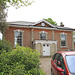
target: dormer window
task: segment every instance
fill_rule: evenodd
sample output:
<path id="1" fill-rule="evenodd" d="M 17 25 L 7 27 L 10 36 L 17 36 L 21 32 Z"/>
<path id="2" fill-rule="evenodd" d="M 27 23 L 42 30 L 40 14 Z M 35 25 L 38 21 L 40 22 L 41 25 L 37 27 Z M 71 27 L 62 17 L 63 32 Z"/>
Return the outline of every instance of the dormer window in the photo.
<path id="1" fill-rule="evenodd" d="M 45 26 L 45 23 L 41 23 L 41 26 Z"/>

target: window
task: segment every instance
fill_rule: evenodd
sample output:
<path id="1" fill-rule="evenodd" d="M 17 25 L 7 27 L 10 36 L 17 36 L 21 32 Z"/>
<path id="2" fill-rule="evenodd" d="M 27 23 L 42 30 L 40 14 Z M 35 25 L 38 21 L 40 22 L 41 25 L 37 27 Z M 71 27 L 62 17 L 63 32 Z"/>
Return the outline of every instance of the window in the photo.
<path id="1" fill-rule="evenodd" d="M 75 55 L 67 55 L 66 58 L 67 63 L 69 71 L 72 73 L 75 73 Z"/>
<path id="2" fill-rule="evenodd" d="M 40 31 L 40 39 L 42 40 L 46 40 L 47 38 L 47 32 L 42 31 L 41 33 Z"/>
<path id="3" fill-rule="evenodd" d="M 66 35 L 67 34 L 63 33 L 60 35 L 61 41 L 61 46 L 66 46 Z"/>
<path id="4" fill-rule="evenodd" d="M 47 39 L 46 38 L 46 33 L 41 33 L 40 35 L 40 39 L 43 40 Z"/>
<path id="5" fill-rule="evenodd" d="M 63 69 L 64 70 L 63 74 L 66 75 L 66 71 L 64 62 L 63 57 L 60 53 L 59 59 L 57 61 L 57 66 Z"/>
<path id="6" fill-rule="evenodd" d="M 42 26 L 45 26 L 45 23 L 41 23 Z"/>
<path id="7" fill-rule="evenodd" d="M 3 36 L 1 32 L 0 33 L 0 40 L 2 40 L 2 36 Z"/>
<path id="8" fill-rule="evenodd" d="M 63 56 L 61 54 L 57 53 L 53 56 L 53 60 L 56 65 L 56 67 L 61 68 L 65 71 L 61 73 L 63 73 L 63 75 L 66 75 L 66 71 L 64 63 Z"/>
<path id="9" fill-rule="evenodd" d="M 22 45 L 22 33 L 19 29 L 19 31 L 15 31 L 15 47 L 18 43 L 21 47 Z"/>

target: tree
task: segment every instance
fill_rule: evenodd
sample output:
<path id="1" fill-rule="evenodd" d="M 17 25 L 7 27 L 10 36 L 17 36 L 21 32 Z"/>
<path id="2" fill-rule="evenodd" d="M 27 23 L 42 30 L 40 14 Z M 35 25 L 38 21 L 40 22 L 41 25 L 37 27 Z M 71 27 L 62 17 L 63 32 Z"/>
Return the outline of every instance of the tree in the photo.
<path id="1" fill-rule="evenodd" d="M 0 31 L 3 35 L 4 38 L 4 35 L 5 31 L 8 26 L 8 24 L 6 22 L 7 12 L 5 12 L 5 9 L 9 6 L 11 5 L 17 8 L 21 7 L 22 6 L 26 6 L 31 5 L 33 1 L 31 0 L 32 1 L 28 0 L 0 0 Z M 9 4 L 9 5 L 8 6 L 8 4 Z"/>
<path id="2" fill-rule="evenodd" d="M 3 35 L 4 37 L 4 33 L 8 25 L 7 26 L 6 20 L 7 12 L 6 14 L 5 9 L 4 2 L 0 4 L 0 31 Z"/>
<path id="3" fill-rule="evenodd" d="M 12 50 L 12 44 L 8 41 L 4 39 L 2 40 L 0 40 L 0 55 L 5 49 L 6 51 L 7 52 L 13 51 Z"/>
<path id="4" fill-rule="evenodd" d="M 14 49 L 10 52 L 3 51 L 0 55 L 0 75 L 45 75 L 45 73 L 40 69 L 39 64 L 40 66 L 39 59 L 39 53 L 35 50 L 30 49 L 32 48 L 27 47 L 23 47 L 17 46 L 16 49 Z"/>
<path id="5" fill-rule="evenodd" d="M 21 7 L 22 6 L 26 6 L 30 5 L 35 1 L 31 0 L 0 0 L 0 4 L 2 4 L 4 1 L 4 5 L 7 7 L 9 6 L 6 4 L 10 3 L 9 4 L 16 7 L 17 8 Z"/>
<path id="6" fill-rule="evenodd" d="M 46 19 L 44 19 L 54 25 L 57 25 L 57 23 L 50 18 Z"/>

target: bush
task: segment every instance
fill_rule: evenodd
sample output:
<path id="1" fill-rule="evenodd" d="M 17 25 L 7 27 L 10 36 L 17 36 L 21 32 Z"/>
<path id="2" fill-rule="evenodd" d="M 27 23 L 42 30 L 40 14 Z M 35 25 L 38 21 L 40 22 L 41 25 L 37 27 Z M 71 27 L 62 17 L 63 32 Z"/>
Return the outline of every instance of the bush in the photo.
<path id="1" fill-rule="evenodd" d="M 17 46 L 17 48 L 12 50 L 13 51 L 9 52 L 3 51 L 0 55 L 0 75 L 44 75 L 43 71 L 39 68 L 39 53 L 35 50 L 34 52 L 31 48 L 27 47 L 23 47 Z"/>
<path id="2" fill-rule="evenodd" d="M 0 41 L 0 54 L 3 50 L 7 50 L 5 51 L 7 52 L 12 50 L 12 46 L 10 42 L 5 40 L 5 39 L 1 40 Z"/>

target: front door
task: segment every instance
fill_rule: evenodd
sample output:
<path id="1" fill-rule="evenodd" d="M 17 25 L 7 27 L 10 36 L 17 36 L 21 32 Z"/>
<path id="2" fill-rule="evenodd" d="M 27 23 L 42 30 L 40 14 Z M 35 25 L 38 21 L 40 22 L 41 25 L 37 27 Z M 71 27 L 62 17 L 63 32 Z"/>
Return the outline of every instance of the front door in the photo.
<path id="1" fill-rule="evenodd" d="M 48 44 L 43 44 L 43 56 L 50 56 L 50 45 Z"/>

